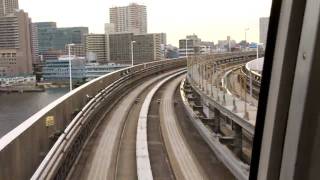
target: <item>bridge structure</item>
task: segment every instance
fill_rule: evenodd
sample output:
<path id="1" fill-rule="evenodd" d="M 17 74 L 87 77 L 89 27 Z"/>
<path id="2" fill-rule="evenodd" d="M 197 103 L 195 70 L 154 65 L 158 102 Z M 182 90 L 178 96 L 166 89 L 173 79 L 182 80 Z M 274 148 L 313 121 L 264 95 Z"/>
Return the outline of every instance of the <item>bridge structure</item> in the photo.
<path id="1" fill-rule="evenodd" d="M 96 79 L 70 92 L 52 103 L 28 119 L 12 131 L 0 139 L 0 179 L 129 179 L 160 179 L 210 179 L 214 177 L 218 179 L 248 179 L 249 170 L 252 147 L 252 137 L 254 133 L 256 111 L 257 107 L 252 103 L 243 98 L 248 92 L 248 80 L 252 80 L 257 85 L 260 81 L 244 68 L 246 63 L 256 58 L 255 52 L 243 52 L 241 53 L 229 53 L 206 56 L 194 56 L 142 64 L 116 71 Z M 242 82 L 240 89 L 245 93 L 236 94 L 229 77 L 233 73 L 240 72 L 237 83 Z"/>

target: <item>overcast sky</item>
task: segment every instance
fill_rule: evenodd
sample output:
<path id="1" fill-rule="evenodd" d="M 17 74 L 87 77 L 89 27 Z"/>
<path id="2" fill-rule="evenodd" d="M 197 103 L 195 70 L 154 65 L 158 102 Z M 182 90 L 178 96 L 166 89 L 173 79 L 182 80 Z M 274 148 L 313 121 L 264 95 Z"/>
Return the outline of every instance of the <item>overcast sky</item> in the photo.
<path id="1" fill-rule="evenodd" d="M 171 44 L 178 46 L 178 40 L 183 38 L 188 34 L 197 34 L 203 41 L 212 41 L 216 42 L 221 39 L 225 39 L 229 34 L 233 40 L 239 41 L 244 39 L 244 28 L 250 28 L 247 35 L 247 40 L 251 42 L 258 41 L 259 33 L 259 17 L 269 17 L 271 5 L 271 0 L 179 0 L 137 0 L 133 1 L 123 0 L 19 0 L 20 8 L 28 12 L 33 22 L 48 21 L 53 21 L 57 22 L 58 27 L 81 26 L 88 26 L 90 33 L 104 33 L 104 23 L 109 22 L 109 8 L 115 6 L 120 6 L 127 5 L 132 2 L 147 5 L 148 25 L 148 32 L 151 33 L 163 32 L 167 33 L 167 41 Z"/>

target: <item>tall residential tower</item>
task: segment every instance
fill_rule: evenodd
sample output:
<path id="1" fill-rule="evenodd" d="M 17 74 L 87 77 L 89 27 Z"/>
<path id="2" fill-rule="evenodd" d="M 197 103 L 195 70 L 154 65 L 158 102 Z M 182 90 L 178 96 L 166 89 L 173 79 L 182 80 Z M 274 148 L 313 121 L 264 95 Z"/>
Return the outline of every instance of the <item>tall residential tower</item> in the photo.
<path id="1" fill-rule="evenodd" d="M 124 32 L 138 34 L 143 34 L 147 33 L 147 13 L 146 6 L 133 3 L 128 6 L 110 8 L 110 23 L 114 24 L 115 30 L 115 32 L 119 32 L 123 33 Z"/>
<path id="2" fill-rule="evenodd" d="M 19 9 L 19 7 L 18 0 L 0 0 L 0 17 L 5 16 L 7 15 L 16 12 L 14 11 Z"/>

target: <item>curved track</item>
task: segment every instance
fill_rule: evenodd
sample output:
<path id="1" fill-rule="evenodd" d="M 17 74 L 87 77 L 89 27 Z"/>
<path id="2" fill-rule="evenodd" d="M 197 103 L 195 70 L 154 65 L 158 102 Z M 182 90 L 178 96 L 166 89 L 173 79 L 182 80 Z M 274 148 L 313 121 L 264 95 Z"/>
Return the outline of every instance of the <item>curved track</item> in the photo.
<path id="1" fill-rule="evenodd" d="M 169 157 L 171 163 L 177 179 L 209 179 L 206 175 L 202 170 L 194 155 L 190 149 L 188 144 L 186 140 L 183 135 L 179 125 L 177 121 L 176 115 L 174 111 L 174 104 L 173 99 L 176 88 L 184 77 L 180 77 L 171 82 L 166 88 L 163 97 L 161 104 L 160 110 L 161 128 L 164 139 L 167 149 Z"/>
<path id="2" fill-rule="evenodd" d="M 144 82 L 135 88 L 131 88 L 133 89 L 115 105 L 111 112 L 109 112 L 94 134 L 92 138 L 86 147 L 83 154 L 80 158 L 79 163 L 75 167 L 74 173 L 71 175 L 72 179 L 116 179 L 118 173 L 120 168 L 118 166 L 119 158 L 118 154 L 119 150 L 119 144 L 121 144 L 121 138 L 125 136 L 123 136 L 123 129 L 126 121 L 130 118 L 129 114 L 137 98 L 150 86 L 154 83 L 166 76 L 174 72 L 171 72 L 155 77 Z M 129 158 L 126 163 L 134 166 L 135 162 L 135 156 Z M 130 171 L 135 173 L 134 167 L 130 166 L 132 167 L 126 169 L 126 173 Z M 134 173 L 132 177 L 133 179 L 138 176 Z M 124 147 L 123 143 L 120 147 Z"/>
<path id="3" fill-rule="evenodd" d="M 199 158 L 198 153 L 204 150 L 202 146 L 198 151 L 196 146 L 189 144 L 200 140 L 184 134 L 187 130 L 183 130 L 176 115 L 175 102 L 174 98 L 177 88 L 184 77 L 181 70 L 175 70 L 151 77 L 131 88 L 118 99 L 95 131 L 79 156 L 77 161 L 69 175 L 69 179 L 137 179 L 209 179 L 210 172 L 206 169 L 211 169 L 211 166 L 203 167 L 211 163 L 203 163 L 203 156 Z M 218 173 L 224 175 L 221 177 L 228 177 L 230 173 L 224 170 Z M 211 152 L 207 152 L 209 158 L 215 155 Z"/>

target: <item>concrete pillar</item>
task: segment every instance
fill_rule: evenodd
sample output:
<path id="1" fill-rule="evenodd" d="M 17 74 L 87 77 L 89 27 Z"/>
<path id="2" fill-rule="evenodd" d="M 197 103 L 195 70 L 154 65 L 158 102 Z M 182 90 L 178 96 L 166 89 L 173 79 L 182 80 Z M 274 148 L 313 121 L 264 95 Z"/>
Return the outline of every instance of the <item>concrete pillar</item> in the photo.
<path id="1" fill-rule="evenodd" d="M 210 119 L 213 119 L 215 116 L 214 111 L 211 109 L 215 109 L 212 107 L 210 107 L 209 103 L 204 101 L 202 101 L 203 109 L 203 111 L 206 117 Z"/>
<path id="2" fill-rule="evenodd" d="M 214 114 L 213 131 L 216 133 L 220 133 L 220 112 L 216 109 L 213 110 Z"/>
<path id="3" fill-rule="evenodd" d="M 241 126 L 237 125 L 239 124 L 233 123 L 232 122 L 233 128 L 232 128 L 234 131 L 234 137 L 233 150 L 236 155 L 241 159 L 242 159 L 242 145 L 243 147 L 242 142 L 242 130 Z"/>

